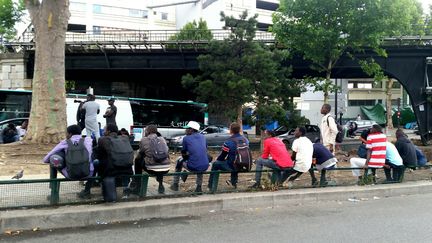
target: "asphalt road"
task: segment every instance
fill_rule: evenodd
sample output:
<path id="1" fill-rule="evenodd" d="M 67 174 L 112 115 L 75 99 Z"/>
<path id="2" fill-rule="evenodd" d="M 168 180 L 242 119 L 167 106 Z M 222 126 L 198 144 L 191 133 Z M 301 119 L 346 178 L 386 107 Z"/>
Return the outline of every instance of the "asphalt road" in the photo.
<path id="1" fill-rule="evenodd" d="M 346 201 L 321 202 L 298 205 L 288 205 L 277 208 L 248 208 L 242 211 L 228 212 L 210 212 L 200 217 L 189 217 L 170 219 L 156 219 L 120 224 L 103 224 L 93 228 L 50 231 L 25 232 L 15 236 L 1 236 L 0 242 L 60 242 L 64 243 L 91 242 L 189 242 L 313 242 L 432 242 L 432 231 L 431 224 L 432 214 L 429 205 L 432 200 L 432 194 L 404 196 L 388 198 L 374 198 Z"/>

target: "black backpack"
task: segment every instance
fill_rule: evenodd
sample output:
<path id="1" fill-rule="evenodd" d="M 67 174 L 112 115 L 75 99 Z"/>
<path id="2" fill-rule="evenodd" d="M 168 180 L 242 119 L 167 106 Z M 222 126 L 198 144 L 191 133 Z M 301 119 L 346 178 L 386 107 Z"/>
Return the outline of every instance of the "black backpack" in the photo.
<path id="1" fill-rule="evenodd" d="M 344 134 L 343 127 L 335 121 L 338 131 L 338 132 L 335 139 L 336 143 L 342 143 L 344 138 Z M 327 124 L 329 127 L 329 120 L 328 120 L 330 116 L 328 116 L 327 119 Z"/>
<path id="2" fill-rule="evenodd" d="M 123 168 L 132 166 L 133 164 L 134 153 L 129 141 L 129 140 L 123 137 L 119 136 L 115 137 L 110 136 L 108 137 L 111 143 L 111 151 L 110 156 L 111 162 L 114 167 L 118 167 Z"/>
<path id="3" fill-rule="evenodd" d="M 234 168 L 238 171 L 242 171 L 240 172 L 246 171 L 250 171 L 252 167 L 252 163 L 253 163 L 251 152 L 249 146 L 244 139 L 244 138 L 240 137 L 242 138 L 231 138 L 232 141 L 236 143 L 236 148 L 237 146 L 235 159 L 233 162 Z"/>
<path id="4" fill-rule="evenodd" d="M 154 138 L 150 138 L 150 150 L 152 154 L 153 160 L 158 163 L 165 161 L 169 156 L 169 152 L 168 147 L 164 141 L 165 140 L 161 137 L 156 137 Z"/>
<path id="5" fill-rule="evenodd" d="M 66 166 L 68 174 L 71 179 L 81 179 L 89 176 L 90 172 L 89 152 L 87 150 L 84 144 L 84 138 L 81 138 L 78 143 L 72 143 L 71 139 L 67 139 L 68 148 L 65 157 Z"/>

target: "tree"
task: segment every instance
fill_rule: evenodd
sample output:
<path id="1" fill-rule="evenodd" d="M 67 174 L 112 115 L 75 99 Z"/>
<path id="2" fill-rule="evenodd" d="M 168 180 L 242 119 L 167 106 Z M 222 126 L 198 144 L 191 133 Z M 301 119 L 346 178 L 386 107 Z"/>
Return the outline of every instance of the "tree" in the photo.
<path id="1" fill-rule="evenodd" d="M 421 18 L 418 14 L 419 5 L 417 0 L 328 0 L 324 1 L 320 0 L 281 0 L 279 11 L 274 14 L 273 20 L 274 24 L 272 29 L 275 33 L 278 40 L 285 44 L 294 51 L 302 55 L 304 59 L 311 62 L 311 67 L 321 73 L 321 77 L 313 78 L 313 85 L 316 91 L 324 91 L 324 102 L 328 103 L 329 92 L 334 91 L 336 87 L 330 79 L 333 69 L 342 55 L 361 51 L 366 47 L 374 49 L 379 54 L 385 56 L 385 52 L 380 46 L 384 36 L 398 36 L 412 30 L 413 23 L 419 22 Z"/>
<path id="2" fill-rule="evenodd" d="M 207 21 L 200 19 L 197 23 L 194 19 L 194 21 L 188 23 L 184 26 L 183 26 L 178 34 L 176 34 L 169 39 L 173 41 L 177 41 L 188 40 L 186 41 L 205 40 L 209 41 L 214 38 L 211 32 L 208 28 L 207 25 Z M 189 48 L 194 47 L 190 44 L 182 44 L 181 47 L 184 47 Z M 170 49 L 171 48 L 175 47 L 175 45 L 169 45 Z"/>
<path id="3" fill-rule="evenodd" d="M 29 122 L 29 126 L 25 141 L 35 143 L 53 143 L 59 141 L 65 137 L 66 117 L 65 73 L 65 41 L 68 22 L 70 16 L 69 7 L 69 0 L 26 0 L 25 3 L 30 15 L 31 21 L 34 27 L 35 55 L 35 63 L 33 79 L 33 84 L 32 103 Z"/>
<path id="4" fill-rule="evenodd" d="M 208 54 L 198 56 L 199 67 L 202 73 L 194 77 L 190 74 L 184 76 L 182 81 L 184 86 L 192 89 L 197 94 L 200 101 L 208 102 L 209 106 L 210 112 L 214 112 L 223 113 L 229 117 L 236 118 L 237 122 L 242 124 L 242 109 L 244 104 L 248 103 L 256 107 L 261 120 L 264 116 L 264 111 L 273 113 L 281 113 L 283 110 L 281 105 L 277 105 L 279 93 L 275 92 L 281 87 L 280 77 L 285 77 L 289 70 L 281 66 L 281 61 L 286 55 L 282 53 L 272 52 L 258 43 L 253 41 L 255 36 L 257 21 L 257 15 L 248 18 L 247 11 L 237 18 L 226 16 L 222 11 L 221 16 L 221 20 L 225 22 L 225 29 L 230 31 L 229 37 L 222 41 L 212 40 L 209 46 Z M 271 115 L 265 113 L 265 117 L 270 117 Z"/>
<path id="5" fill-rule="evenodd" d="M 0 42 L 3 40 L 7 40 L 13 38 L 16 32 L 15 25 L 18 21 L 19 22 L 22 15 L 23 14 L 24 6 L 22 1 L 18 2 L 16 2 L 12 0 L 0 0 Z"/>

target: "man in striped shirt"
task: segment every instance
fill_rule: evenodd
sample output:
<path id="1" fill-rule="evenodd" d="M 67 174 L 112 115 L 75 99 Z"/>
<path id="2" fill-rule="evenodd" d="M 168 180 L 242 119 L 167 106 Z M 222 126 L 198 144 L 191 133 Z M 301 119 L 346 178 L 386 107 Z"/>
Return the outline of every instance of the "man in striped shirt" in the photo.
<path id="1" fill-rule="evenodd" d="M 371 169 L 373 176 L 374 183 L 375 181 L 375 172 L 376 168 L 381 168 L 384 166 L 386 157 L 386 144 L 387 140 L 386 135 L 382 133 L 382 128 L 378 125 L 374 125 L 370 130 L 366 140 L 366 145 L 367 152 L 366 159 L 362 158 L 350 158 L 351 167 L 356 168 L 360 168 Z M 352 171 L 353 175 L 359 178 L 359 184 L 362 178 L 360 174 L 361 171 L 358 169 L 353 169 Z"/>
<path id="2" fill-rule="evenodd" d="M 364 167 L 365 169 L 370 168 L 375 180 L 375 172 L 376 168 L 381 168 L 384 166 L 386 157 L 386 147 L 387 139 L 386 135 L 382 133 L 382 128 L 378 124 L 374 124 L 367 138 L 366 148 L 368 149 L 367 154 L 366 162 Z"/>

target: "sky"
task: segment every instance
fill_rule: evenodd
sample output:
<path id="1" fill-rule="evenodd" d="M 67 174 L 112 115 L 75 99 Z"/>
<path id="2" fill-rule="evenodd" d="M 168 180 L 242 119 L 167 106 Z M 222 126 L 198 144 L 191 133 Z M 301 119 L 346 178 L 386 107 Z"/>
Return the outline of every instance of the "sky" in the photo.
<path id="1" fill-rule="evenodd" d="M 423 7 L 423 11 L 426 13 L 428 13 L 429 5 L 430 5 L 432 4 L 432 0 L 420 0 L 422 3 Z"/>

